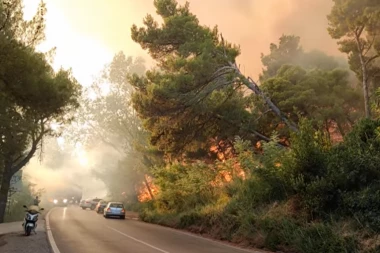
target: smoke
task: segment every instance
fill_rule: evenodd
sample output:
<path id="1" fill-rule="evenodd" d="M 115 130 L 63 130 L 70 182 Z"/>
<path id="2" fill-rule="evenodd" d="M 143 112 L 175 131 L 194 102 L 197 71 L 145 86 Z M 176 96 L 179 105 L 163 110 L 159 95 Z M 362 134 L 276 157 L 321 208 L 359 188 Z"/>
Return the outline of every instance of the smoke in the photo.
<path id="1" fill-rule="evenodd" d="M 306 50 L 317 49 L 333 55 L 342 55 L 338 52 L 336 41 L 332 40 L 327 31 L 327 17 L 333 4 L 333 0 L 209 0 L 205 1 L 197 0 L 189 0 L 191 11 L 199 17 L 201 23 L 210 26 L 218 25 L 226 40 L 241 45 L 242 54 L 239 58 L 239 62 L 246 74 L 257 77 L 262 69 L 260 54 L 269 52 L 269 44 L 277 41 L 282 34 L 293 34 L 301 37 L 301 42 Z M 107 61 L 111 59 L 112 55 L 122 50 L 126 55 L 137 56 L 142 55 L 147 61 L 148 65 L 152 64 L 146 51 L 142 50 L 139 45 L 133 42 L 130 35 L 130 29 L 133 24 L 142 25 L 143 18 L 149 13 L 156 17 L 156 11 L 153 4 L 153 0 L 123 0 L 103 1 L 83 0 L 79 1 L 73 0 L 58 1 L 54 0 L 46 0 L 48 10 L 45 48 L 57 46 L 57 53 L 56 66 L 72 67 L 75 74 L 83 83 L 89 83 L 92 75 Z M 29 0 L 24 2 L 32 11 L 40 0 Z M 187 0 L 179 0 L 179 4 L 184 4 Z M 70 38 L 68 43 L 64 38 Z"/>
<path id="2" fill-rule="evenodd" d="M 29 182 L 36 184 L 38 189 L 44 189 L 43 199 L 50 200 L 54 198 L 55 193 L 59 192 L 67 188 L 78 186 L 83 189 L 83 198 L 105 197 L 107 193 L 106 188 L 103 182 L 95 177 L 93 171 L 96 167 L 94 169 L 94 163 L 97 162 L 103 151 L 103 147 L 93 149 L 86 152 L 84 149 L 76 147 L 72 145 L 59 146 L 57 138 L 50 138 L 44 142 L 41 156 L 36 155 L 24 169 L 24 174 Z"/>
<path id="3" fill-rule="evenodd" d="M 225 39 L 233 43 L 240 45 L 242 53 L 238 60 L 241 65 L 242 70 L 248 75 L 257 78 L 262 69 L 261 58 L 260 60 L 261 53 L 268 54 L 270 43 L 277 43 L 279 38 L 284 34 L 293 34 L 301 37 L 301 43 L 305 50 L 317 49 L 335 56 L 342 56 L 335 41 L 330 36 L 327 31 L 328 24 L 327 17 L 331 9 L 333 2 L 329 0 L 234 0 L 210 0 L 206 1 L 190 0 L 190 7 L 193 13 L 197 15 L 201 23 L 211 26 L 218 25 L 220 31 L 222 32 Z M 186 0 L 181 0 L 180 3 L 184 3 Z"/>

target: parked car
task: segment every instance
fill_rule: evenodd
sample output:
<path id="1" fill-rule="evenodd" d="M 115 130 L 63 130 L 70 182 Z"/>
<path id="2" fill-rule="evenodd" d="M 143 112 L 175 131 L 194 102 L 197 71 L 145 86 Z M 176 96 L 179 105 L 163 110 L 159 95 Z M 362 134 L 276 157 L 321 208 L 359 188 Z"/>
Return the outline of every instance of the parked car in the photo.
<path id="1" fill-rule="evenodd" d="M 96 198 L 91 200 L 91 205 L 90 209 L 92 210 L 96 210 L 95 209 L 97 205 L 101 200 L 102 199 Z"/>
<path id="2" fill-rule="evenodd" d="M 84 210 L 88 208 L 91 208 L 89 209 L 94 210 L 101 199 L 97 198 L 94 199 L 90 199 L 82 200 L 80 204 L 80 208 L 81 206 L 83 210 Z"/>
<path id="3" fill-rule="evenodd" d="M 125 211 L 123 203 L 119 202 L 109 202 L 105 208 L 104 209 L 103 215 L 105 218 L 114 217 L 114 216 L 118 217 L 122 219 L 125 219 Z"/>
<path id="4" fill-rule="evenodd" d="M 88 208 L 91 208 L 92 203 L 91 200 L 87 199 L 88 200 L 82 200 L 81 199 L 80 204 L 79 206 L 84 210 Z"/>
<path id="5" fill-rule="evenodd" d="M 104 212 L 104 208 L 107 206 L 108 202 L 103 200 L 101 200 L 101 202 L 100 200 L 95 208 L 95 211 L 98 213 L 102 213 Z"/>

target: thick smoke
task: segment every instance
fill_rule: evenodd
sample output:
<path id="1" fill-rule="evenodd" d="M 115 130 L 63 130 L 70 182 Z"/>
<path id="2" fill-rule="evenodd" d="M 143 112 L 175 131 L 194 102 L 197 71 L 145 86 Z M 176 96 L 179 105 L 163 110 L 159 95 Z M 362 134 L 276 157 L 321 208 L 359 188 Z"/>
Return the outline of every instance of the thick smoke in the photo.
<path id="1" fill-rule="evenodd" d="M 239 59 L 242 69 L 246 74 L 251 75 L 256 78 L 261 71 L 262 67 L 260 59 L 261 53 L 268 53 L 270 43 L 277 43 L 279 38 L 284 34 L 293 34 L 301 37 L 301 43 L 305 50 L 318 49 L 332 55 L 341 55 L 338 50 L 337 44 L 330 36 L 327 31 L 328 22 L 326 17 L 330 12 L 332 5 L 331 0 L 251 0 L 211 0 L 205 1 L 189 0 L 191 9 L 199 18 L 202 23 L 212 26 L 217 25 L 225 38 L 231 42 L 241 45 L 242 54 Z"/>
<path id="2" fill-rule="evenodd" d="M 100 157 L 104 150 L 94 149 L 89 152 L 87 151 L 85 157 L 83 154 L 84 150 L 77 147 L 58 145 L 57 143 L 57 139 L 51 138 L 44 142 L 41 157 L 38 153 L 25 168 L 24 173 L 28 181 L 36 184 L 38 189 L 44 189 L 43 200 L 50 201 L 55 198 L 55 193 L 59 192 L 65 189 L 78 186 L 82 188 L 83 192 L 83 198 L 88 198 L 103 197 L 107 194 L 104 183 L 93 176 L 94 164 L 98 157 Z"/>

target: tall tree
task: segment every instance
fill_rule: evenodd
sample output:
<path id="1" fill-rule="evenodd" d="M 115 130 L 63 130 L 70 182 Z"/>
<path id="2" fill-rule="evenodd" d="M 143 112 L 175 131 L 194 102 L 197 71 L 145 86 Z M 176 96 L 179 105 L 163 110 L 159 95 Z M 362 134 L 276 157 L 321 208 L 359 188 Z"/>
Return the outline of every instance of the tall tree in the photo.
<path id="1" fill-rule="evenodd" d="M 1 175 L 0 198 L 0 223 L 4 222 L 4 217 L 11 177 L 27 164 L 36 152 L 44 136 L 54 133 L 51 127 L 51 122 L 63 123 L 69 120 L 68 113 L 78 106 L 77 99 L 80 92 L 80 86 L 71 75 L 70 71 L 61 70 L 56 73 L 48 63 L 44 54 L 35 52 L 35 47 L 44 37 L 43 29 L 44 23 L 45 5 L 41 4 L 34 18 L 30 21 L 23 21 L 21 1 L 1 1 L 0 36 L 0 121 L 0 135 L 1 139 L 0 146 Z"/>
<path id="2" fill-rule="evenodd" d="M 131 105 L 131 99 L 133 88 L 129 83 L 128 76 L 135 74 L 143 75 L 145 71 L 145 63 L 143 59 L 138 57 L 137 58 L 127 57 L 123 52 L 119 52 L 114 57 L 111 63 L 106 65 L 103 70 L 93 84 L 84 95 L 81 109 L 78 114 L 74 127 L 78 127 L 79 131 L 73 131 L 74 139 L 78 138 L 88 146 L 93 148 L 100 144 L 106 145 L 118 153 L 111 159 L 120 159 L 120 161 L 112 164 L 105 160 L 96 166 L 95 175 L 105 183 L 108 188 L 110 194 L 115 195 L 116 190 L 119 194 L 124 191 L 133 194 L 137 197 L 138 192 L 133 192 L 132 190 L 143 184 L 150 193 L 150 183 L 145 179 L 153 162 L 152 152 L 149 151 L 148 134 L 142 126 L 142 122 Z"/>
<path id="3" fill-rule="evenodd" d="M 266 55 L 262 54 L 263 72 L 260 77 L 261 83 L 261 87 L 266 93 L 290 119 L 298 124 L 299 122 L 299 116 L 306 117 L 313 121 L 316 125 L 323 126 L 322 130 L 330 132 L 337 132 L 338 135 L 344 135 L 358 118 L 363 115 L 360 104 L 362 100 L 359 95 L 358 90 L 351 80 L 348 65 L 340 63 L 337 58 L 328 55 L 323 52 L 315 50 L 309 51 L 304 51 L 300 43 L 300 37 L 291 35 L 284 35 L 280 37 L 278 44 L 270 43 L 270 52 Z M 268 106 L 263 106 L 262 101 L 253 98 L 256 107 L 261 108 L 261 111 L 265 112 L 260 119 L 260 132 L 266 135 L 270 134 L 274 130 L 278 131 L 283 140 L 287 140 L 289 136 L 288 128 L 284 128 L 282 122 L 269 110 Z"/>
<path id="4" fill-rule="evenodd" d="M 310 69 L 331 70 L 340 67 L 347 67 L 342 65 L 333 57 L 325 54 L 325 53 L 318 50 L 313 50 L 308 52 L 304 51 L 300 43 L 301 38 L 297 36 L 291 35 L 282 35 L 279 39 L 279 44 L 271 43 L 270 46 L 270 51 L 268 55 L 261 54 L 261 60 L 264 67 L 263 72 L 260 76 L 260 81 L 263 82 L 267 79 L 276 76 L 278 71 L 282 66 L 287 64 L 296 65 L 300 66 L 308 70 Z"/>
<path id="5" fill-rule="evenodd" d="M 158 61 L 158 68 L 147 72 L 146 77 L 133 76 L 132 83 L 137 90 L 133 98 L 134 107 L 142 118 L 145 126 L 151 133 L 151 143 L 168 153 L 177 155 L 190 154 L 203 154 L 208 151 L 211 145 L 218 145 L 222 143 L 231 143 L 236 134 L 250 139 L 253 135 L 260 139 L 269 139 L 255 130 L 257 112 L 250 106 L 250 102 L 244 94 L 242 86 L 246 86 L 258 95 L 264 98 L 265 103 L 293 130 L 298 130 L 268 97 L 262 92 L 257 84 L 251 79 L 243 76 L 236 63 L 236 58 L 240 52 L 237 46 L 229 44 L 222 38 L 216 27 L 212 29 L 208 27 L 200 25 L 196 16 L 190 12 L 188 3 L 180 7 L 175 0 L 155 0 L 154 4 L 158 14 L 163 18 L 163 22 L 160 26 L 149 14 L 144 20 L 144 27 L 138 28 L 135 24 L 132 28 L 132 39 L 141 45 L 142 49 L 147 49 L 154 60 Z"/>
<path id="6" fill-rule="evenodd" d="M 370 84 L 374 77 L 380 74 L 380 68 L 375 64 L 375 60 L 380 57 L 380 2 L 376 0 L 333 0 L 334 4 L 330 14 L 328 16 L 329 26 L 328 30 L 333 39 L 340 39 L 339 43 L 341 51 L 349 55 L 349 61 L 351 69 L 356 73 L 358 78 L 362 80 L 362 85 L 364 98 L 365 112 L 367 118 L 371 118 L 370 93 Z"/>
<path id="7" fill-rule="evenodd" d="M 308 70 L 302 68 L 298 66 L 288 65 L 284 65 L 277 71 L 277 75 L 264 81 L 261 88 L 268 94 L 284 113 L 296 123 L 300 123 L 300 117 L 307 118 L 313 122 L 315 127 L 320 127 L 329 134 L 337 130 L 337 134 L 344 136 L 351 128 L 353 124 L 363 113 L 360 106 L 362 101 L 359 91 L 351 86 L 348 78 L 349 74 L 346 70 L 334 69 L 329 71 L 316 69 Z M 264 133 L 269 134 L 274 130 L 279 131 L 281 137 L 289 138 L 289 131 L 281 125 L 281 121 L 270 112 L 260 119 L 260 125 Z"/>

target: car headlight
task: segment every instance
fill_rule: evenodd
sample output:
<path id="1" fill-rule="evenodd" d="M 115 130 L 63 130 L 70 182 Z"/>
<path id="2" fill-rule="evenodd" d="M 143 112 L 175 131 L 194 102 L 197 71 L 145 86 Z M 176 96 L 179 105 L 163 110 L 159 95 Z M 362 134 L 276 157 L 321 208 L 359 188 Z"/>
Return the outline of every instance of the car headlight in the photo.
<path id="1" fill-rule="evenodd" d="M 55 203 L 53 204 L 55 204 L 59 203 L 58 202 L 57 198 L 56 200 L 55 198 L 53 202 Z"/>
<path id="2" fill-rule="evenodd" d="M 67 203 L 67 199 L 65 199 L 64 198 L 63 203 Z"/>

